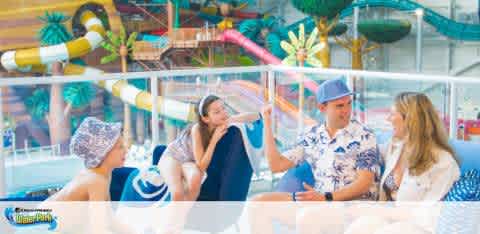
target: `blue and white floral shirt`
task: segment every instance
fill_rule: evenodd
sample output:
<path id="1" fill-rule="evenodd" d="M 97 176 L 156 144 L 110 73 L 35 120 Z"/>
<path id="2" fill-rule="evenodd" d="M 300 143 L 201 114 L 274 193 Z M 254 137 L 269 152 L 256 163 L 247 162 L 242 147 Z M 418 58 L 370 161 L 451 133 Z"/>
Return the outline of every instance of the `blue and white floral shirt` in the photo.
<path id="1" fill-rule="evenodd" d="M 331 139 L 324 124 L 313 126 L 299 136 L 298 141 L 290 149 L 283 153 L 285 157 L 296 164 L 307 161 L 311 166 L 315 181 L 315 190 L 322 193 L 336 191 L 354 182 L 357 176 L 357 170 L 367 170 L 375 173 L 375 181 L 370 188 L 368 192 L 358 199 L 363 200 L 378 200 L 378 187 L 380 179 L 380 157 L 377 148 L 376 139 L 373 132 L 355 120 L 352 120 L 346 128 L 337 131 L 336 135 Z"/>

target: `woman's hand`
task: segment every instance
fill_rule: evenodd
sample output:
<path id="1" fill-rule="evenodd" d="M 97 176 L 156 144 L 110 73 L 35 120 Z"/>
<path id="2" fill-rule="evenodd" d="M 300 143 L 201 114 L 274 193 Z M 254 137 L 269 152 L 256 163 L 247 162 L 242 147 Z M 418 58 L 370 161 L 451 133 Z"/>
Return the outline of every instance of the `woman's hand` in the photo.
<path id="1" fill-rule="evenodd" d="M 221 125 L 215 128 L 214 132 L 212 136 L 211 141 L 216 144 L 225 134 L 227 132 L 228 126 L 229 125 L 223 124 L 225 125 Z"/>

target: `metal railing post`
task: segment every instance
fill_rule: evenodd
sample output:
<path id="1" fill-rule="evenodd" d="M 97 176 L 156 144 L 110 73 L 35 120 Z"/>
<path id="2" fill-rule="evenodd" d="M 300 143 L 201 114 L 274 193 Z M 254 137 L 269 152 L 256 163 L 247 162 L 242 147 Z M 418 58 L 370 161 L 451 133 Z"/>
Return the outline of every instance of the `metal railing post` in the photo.
<path id="1" fill-rule="evenodd" d="M 151 134 L 152 138 L 152 142 L 151 149 L 153 150 L 159 143 L 159 129 L 158 102 L 158 77 L 154 76 L 150 78 L 151 80 L 151 88 L 150 86 L 152 97 L 152 119 L 151 117 L 152 125 L 152 132 Z"/>
<path id="2" fill-rule="evenodd" d="M 4 142 L 3 140 L 4 138 L 4 124 L 3 107 L 3 103 L 2 99 L 3 99 L 2 89 L 0 86 L 0 197 L 5 197 L 6 193 L 6 189 L 5 172 L 6 168 L 5 161 Z"/>
<path id="3" fill-rule="evenodd" d="M 452 139 L 457 139 L 457 100 L 458 102 L 457 93 L 457 88 L 455 82 L 449 82 L 450 91 L 449 94 L 449 99 L 450 105 L 449 112 L 449 137 Z"/>

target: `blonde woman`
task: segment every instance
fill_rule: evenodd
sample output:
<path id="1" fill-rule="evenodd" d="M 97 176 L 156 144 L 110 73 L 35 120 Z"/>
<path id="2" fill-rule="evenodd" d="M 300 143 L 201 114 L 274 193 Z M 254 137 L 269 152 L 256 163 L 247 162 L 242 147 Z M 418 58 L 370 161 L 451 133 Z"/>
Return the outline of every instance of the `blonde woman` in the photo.
<path id="1" fill-rule="evenodd" d="M 432 202 L 440 201 L 448 192 L 460 175 L 458 161 L 452 149 L 449 145 L 446 131 L 433 105 L 427 96 L 421 93 L 411 92 L 403 92 L 396 97 L 388 119 L 393 128 L 393 136 L 387 147 L 382 150 L 382 156 L 385 163 L 385 170 L 380 183 L 380 201 L 386 201 L 409 202 L 413 201 Z M 399 232 L 432 233 L 434 226 L 434 217 L 427 215 L 429 217 L 410 216 L 414 213 L 404 209 L 397 209 L 375 214 L 373 216 L 360 218 L 350 225 L 346 233 L 350 234 L 357 233 L 395 233 Z M 396 218 L 405 219 L 411 221 L 392 222 Z M 384 219 L 386 214 L 391 219 Z M 374 223 L 379 225 L 372 225 Z"/>

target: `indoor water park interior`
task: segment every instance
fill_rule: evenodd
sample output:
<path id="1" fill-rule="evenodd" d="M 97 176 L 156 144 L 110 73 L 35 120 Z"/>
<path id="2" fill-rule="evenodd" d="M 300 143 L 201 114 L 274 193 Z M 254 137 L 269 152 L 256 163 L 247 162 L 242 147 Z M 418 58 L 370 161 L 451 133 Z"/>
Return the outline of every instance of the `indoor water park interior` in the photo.
<path id="1" fill-rule="evenodd" d="M 475 0 L 195 0 L 22 0 L 2 0 L 0 4 L 0 196 L 5 202 L 11 199 L 40 201 L 58 192 L 85 167 L 82 159 L 74 155 L 70 147 L 72 137 L 84 119 L 92 116 L 108 123 L 120 122 L 128 149 L 124 166 L 114 170 L 110 191 L 111 201 L 120 201 L 126 179 L 133 170 L 157 164 L 160 156 L 156 150 L 173 142 L 197 120 L 198 106 L 204 96 L 213 95 L 220 96 L 229 115 L 244 113 L 261 113 L 265 105 L 272 105 L 272 131 L 279 151 L 288 150 L 305 128 L 323 123 L 327 119 L 319 106 L 317 94 L 319 87 L 326 81 L 339 78 L 352 90 L 352 117 L 375 133 L 378 144 L 387 142 L 393 130 L 388 120 L 396 94 L 407 91 L 425 94 L 432 102 L 448 135 L 449 141 L 461 160 L 461 172 L 480 167 L 480 104 L 480 2 Z M 245 201 L 259 193 L 277 191 L 282 186 L 285 173 L 273 173 L 265 157 L 255 158 L 249 149 L 243 149 L 249 155 L 235 165 L 237 171 L 220 190 L 235 189 L 239 196 L 208 198 L 209 192 L 202 189 L 198 200 Z M 255 148 L 264 143 L 263 123 L 259 126 L 246 124 L 243 148 Z M 480 175 L 476 186 L 480 200 Z M 214 156 L 223 152 L 216 150 Z"/>

